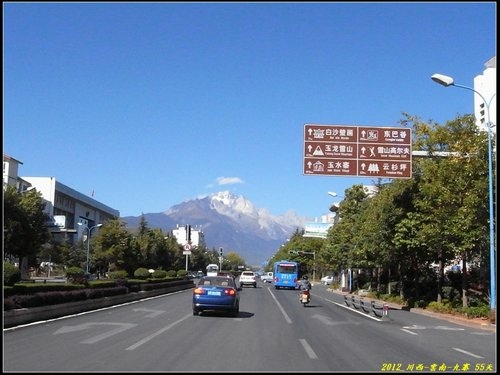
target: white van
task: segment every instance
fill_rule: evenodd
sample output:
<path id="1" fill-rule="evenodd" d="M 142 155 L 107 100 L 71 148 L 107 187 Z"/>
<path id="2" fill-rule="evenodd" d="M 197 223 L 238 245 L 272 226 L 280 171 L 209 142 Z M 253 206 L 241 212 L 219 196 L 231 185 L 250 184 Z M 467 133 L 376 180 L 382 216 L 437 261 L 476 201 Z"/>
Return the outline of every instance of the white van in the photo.
<path id="1" fill-rule="evenodd" d="M 273 273 L 274 272 L 266 272 L 262 275 L 261 276 L 261 280 L 265 283 L 267 282 L 272 283 L 274 278 Z"/>

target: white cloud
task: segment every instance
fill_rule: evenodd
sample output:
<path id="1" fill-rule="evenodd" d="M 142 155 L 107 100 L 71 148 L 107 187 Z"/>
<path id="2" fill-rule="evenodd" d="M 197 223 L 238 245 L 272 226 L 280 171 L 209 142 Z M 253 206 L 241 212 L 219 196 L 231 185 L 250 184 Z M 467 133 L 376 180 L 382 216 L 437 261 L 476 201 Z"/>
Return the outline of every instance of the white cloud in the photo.
<path id="1" fill-rule="evenodd" d="M 221 185 L 236 184 L 242 184 L 243 182 L 243 180 L 237 177 L 218 177 L 216 180 L 217 185 Z"/>

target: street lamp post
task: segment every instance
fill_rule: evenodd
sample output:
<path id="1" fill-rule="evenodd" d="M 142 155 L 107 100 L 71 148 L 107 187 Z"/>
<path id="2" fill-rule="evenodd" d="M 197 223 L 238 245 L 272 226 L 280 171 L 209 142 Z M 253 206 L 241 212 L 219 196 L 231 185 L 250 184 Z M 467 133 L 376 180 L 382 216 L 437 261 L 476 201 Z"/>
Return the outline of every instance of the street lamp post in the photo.
<path id="1" fill-rule="evenodd" d="M 488 146 L 489 194 L 489 204 L 490 254 L 490 314 L 491 314 L 490 318 L 494 319 L 496 312 L 496 286 L 495 253 L 494 219 L 493 204 L 494 197 L 493 192 L 493 179 L 492 142 L 492 128 L 495 124 L 492 124 L 490 116 L 490 105 L 496 94 L 495 92 L 488 101 L 486 100 L 482 94 L 471 87 L 455 84 L 453 78 L 451 77 L 440 74 L 435 74 L 430 78 L 434 81 L 446 87 L 453 86 L 469 90 L 477 94 L 483 101 L 486 107 L 487 115 Z"/>
<path id="2" fill-rule="evenodd" d="M 92 230 L 95 228 L 102 226 L 102 224 L 98 224 L 89 228 L 88 226 L 80 222 L 79 221 L 78 225 L 82 226 L 87 230 L 88 234 L 87 243 L 86 262 L 86 276 L 89 275 L 89 265 L 90 247 L 90 239 Z"/>
<path id="3" fill-rule="evenodd" d="M 335 215 L 333 222 L 335 225 L 339 220 L 339 216 L 337 212 L 339 208 L 339 203 L 341 202 L 333 202 L 329 209 L 331 213 L 332 212 L 336 214 Z M 340 196 L 335 192 L 329 191 L 328 194 L 329 195 L 333 197 L 345 198 L 344 196 Z"/>

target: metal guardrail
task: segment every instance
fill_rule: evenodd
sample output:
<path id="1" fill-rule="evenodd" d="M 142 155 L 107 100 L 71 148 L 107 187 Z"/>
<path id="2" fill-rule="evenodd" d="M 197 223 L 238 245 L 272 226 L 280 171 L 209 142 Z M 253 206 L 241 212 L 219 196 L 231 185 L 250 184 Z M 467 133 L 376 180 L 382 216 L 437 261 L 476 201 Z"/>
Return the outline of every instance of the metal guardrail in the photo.
<path id="1" fill-rule="evenodd" d="M 347 307 L 352 307 L 357 310 L 361 310 L 368 314 L 373 313 L 376 317 L 381 318 L 389 318 L 389 307 L 387 303 L 383 303 L 381 304 L 375 300 L 371 300 L 370 304 L 368 305 L 364 302 L 366 302 L 363 297 L 358 297 L 355 295 L 347 296 L 349 295 L 344 295 L 344 301 Z"/>

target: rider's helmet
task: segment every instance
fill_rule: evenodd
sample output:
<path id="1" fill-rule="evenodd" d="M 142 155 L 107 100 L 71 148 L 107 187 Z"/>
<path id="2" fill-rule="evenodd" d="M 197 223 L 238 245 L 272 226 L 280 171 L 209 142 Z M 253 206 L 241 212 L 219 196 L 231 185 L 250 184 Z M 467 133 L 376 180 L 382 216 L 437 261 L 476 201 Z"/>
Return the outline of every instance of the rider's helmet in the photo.
<path id="1" fill-rule="evenodd" d="M 308 280 L 308 276 L 306 275 L 305 275 L 301 278 L 304 280 Z"/>

